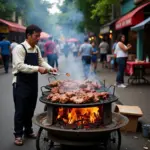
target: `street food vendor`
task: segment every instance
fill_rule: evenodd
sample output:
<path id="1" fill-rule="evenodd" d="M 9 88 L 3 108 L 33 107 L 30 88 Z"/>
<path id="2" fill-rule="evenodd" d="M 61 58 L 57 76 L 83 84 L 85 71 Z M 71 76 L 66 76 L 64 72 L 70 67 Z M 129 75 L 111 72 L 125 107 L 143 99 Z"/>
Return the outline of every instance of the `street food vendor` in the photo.
<path id="1" fill-rule="evenodd" d="M 36 138 L 36 136 L 33 131 L 32 126 L 32 119 L 36 105 L 38 93 L 38 72 L 42 73 L 40 74 L 45 74 L 49 72 L 56 72 L 56 69 L 55 69 L 45 62 L 41 55 L 40 49 L 37 45 L 38 42 L 40 38 L 40 34 L 42 30 L 37 26 L 35 25 L 31 25 L 26 28 L 26 40 L 22 43 L 16 46 L 13 52 L 13 93 L 15 109 L 14 124 L 14 131 L 15 139 L 14 143 L 19 146 L 24 144 L 23 143 L 23 135 L 29 138 Z"/>

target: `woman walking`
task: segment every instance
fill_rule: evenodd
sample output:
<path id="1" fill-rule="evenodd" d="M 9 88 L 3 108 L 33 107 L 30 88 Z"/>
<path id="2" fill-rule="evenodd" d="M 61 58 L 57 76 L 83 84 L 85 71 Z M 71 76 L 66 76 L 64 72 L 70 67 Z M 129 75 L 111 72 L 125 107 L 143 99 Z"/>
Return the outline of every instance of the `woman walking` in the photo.
<path id="1" fill-rule="evenodd" d="M 116 80 L 116 85 L 119 87 L 124 88 L 127 86 L 125 85 L 124 84 L 124 74 L 126 66 L 126 62 L 128 57 L 128 50 L 132 47 L 131 44 L 128 44 L 127 46 L 124 44 L 125 40 L 125 35 L 122 34 L 118 36 L 118 42 L 116 46 L 115 52 L 116 56 L 116 60 L 118 65 L 118 70 Z"/>
<path id="2" fill-rule="evenodd" d="M 94 40 L 91 44 L 92 46 L 92 68 L 94 72 L 95 73 L 96 73 L 97 65 L 97 55 L 98 53 L 95 42 Z"/>

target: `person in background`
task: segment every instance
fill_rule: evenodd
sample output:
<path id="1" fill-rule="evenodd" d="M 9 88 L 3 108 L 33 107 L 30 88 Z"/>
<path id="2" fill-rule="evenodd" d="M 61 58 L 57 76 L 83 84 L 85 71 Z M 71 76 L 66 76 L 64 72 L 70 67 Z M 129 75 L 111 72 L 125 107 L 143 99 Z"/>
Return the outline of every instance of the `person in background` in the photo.
<path id="1" fill-rule="evenodd" d="M 92 46 L 93 45 L 89 44 L 88 38 L 87 36 L 84 40 L 84 42 L 80 47 L 79 51 L 79 55 L 81 55 L 81 56 L 83 67 L 84 74 L 85 80 L 88 79 L 90 71 L 91 60 L 92 50 Z"/>
<path id="2" fill-rule="evenodd" d="M 44 57 L 44 52 L 45 54 L 44 50 L 45 40 L 44 39 L 40 39 L 38 43 L 38 47 L 40 48 L 42 57 Z"/>
<path id="3" fill-rule="evenodd" d="M 54 55 L 54 67 L 56 64 L 57 71 L 58 69 L 58 65 L 59 67 L 58 60 L 60 53 L 60 46 L 58 40 L 55 40 L 56 48 L 55 46 Z"/>
<path id="4" fill-rule="evenodd" d="M 10 45 L 10 41 L 7 40 L 6 37 L 5 38 L 3 35 L 2 40 L 0 43 L 0 51 L 2 58 L 4 66 L 5 73 L 8 73 L 9 69 L 9 63 L 11 52 Z"/>
<path id="5" fill-rule="evenodd" d="M 73 55 L 75 59 L 77 58 L 78 54 L 78 50 L 77 43 L 73 43 L 71 48 L 72 48 Z"/>
<path id="6" fill-rule="evenodd" d="M 14 124 L 14 131 L 15 138 L 14 143 L 18 146 L 20 146 L 24 144 L 23 139 L 23 135 L 27 137 L 27 138 L 31 138 L 35 139 L 36 137 L 35 133 L 33 132 L 32 125 L 32 119 L 36 105 L 38 93 L 38 72 L 42 74 L 45 74 L 49 72 L 54 72 L 58 71 L 45 62 L 41 55 L 40 49 L 37 45 L 38 42 L 40 38 L 40 34 L 42 30 L 37 26 L 35 25 L 31 25 L 27 27 L 25 32 L 26 36 L 26 40 L 22 43 L 16 46 L 12 53 L 13 55 L 13 70 L 12 75 L 13 73 L 13 93 L 15 109 Z"/>
<path id="7" fill-rule="evenodd" d="M 18 44 L 15 40 L 16 39 L 13 39 L 11 45 L 10 44 L 11 53 L 13 50 Z"/>
<path id="8" fill-rule="evenodd" d="M 70 48 L 68 43 L 66 42 L 64 46 L 64 51 L 63 49 L 65 57 L 68 58 Z"/>
<path id="9" fill-rule="evenodd" d="M 44 48 L 47 58 L 48 62 L 48 64 L 52 66 L 53 68 L 54 66 L 54 51 L 56 47 L 55 42 L 52 41 L 53 38 L 51 37 L 49 37 L 48 41 L 45 43 Z"/>
<path id="10" fill-rule="evenodd" d="M 128 44 L 127 46 L 124 44 L 125 40 L 125 35 L 121 34 L 118 37 L 118 42 L 115 49 L 116 60 L 117 61 L 118 69 L 116 80 L 116 85 L 119 87 L 124 88 L 127 86 L 124 83 L 124 74 L 126 66 L 126 62 L 128 57 L 128 50 L 130 50 L 132 46 L 130 45 L 132 44 Z"/>
<path id="11" fill-rule="evenodd" d="M 106 63 L 107 65 L 107 55 L 109 47 L 109 45 L 104 38 L 103 40 L 102 38 L 102 41 L 99 46 L 100 50 L 100 59 L 102 64 L 102 68 L 103 68 L 107 67 Z"/>
<path id="12" fill-rule="evenodd" d="M 95 41 L 94 41 L 91 43 L 92 47 L 92 68 L 94 69 L 94 73 L 96 73 L 97 65 L 97 57 L 98 51 L 97 50 Z"/>
<path id="13" fill-rule="evenodd" d="M 13 39 L 11 45 L 10 44 L 11 54 L 11 63 L 12 61 L 12 55 L 13 49 L 19 44 L 14 40 L 16 39 Z"/>
<path id="14" fill-rule="evenodd" d="M 113 61 L 112 66 L 114 70 L 117 70 L 117 67 L 116 56 L 114 52 L 115 52 L 116 46 L 118 42 L 118 40 L 116 39 L 112 47 L 112 54 L 114 55 L 114 59 L 111 61 Z"/>

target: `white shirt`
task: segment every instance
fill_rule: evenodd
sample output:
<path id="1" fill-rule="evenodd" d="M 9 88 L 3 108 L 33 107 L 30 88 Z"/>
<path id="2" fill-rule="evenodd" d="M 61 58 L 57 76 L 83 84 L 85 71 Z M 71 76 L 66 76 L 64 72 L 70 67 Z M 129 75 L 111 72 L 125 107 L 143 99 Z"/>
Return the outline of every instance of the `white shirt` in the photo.
<path id="1" fill-rule="evenodd" d="M 126 52 L 120 48 L 118 42 L 115 49 L 115 52 L 113 53 L 115 53 L 117 58 L 122 57 L 128 57 L 128 52 Z M 126 47 L 125 44 L 124 46 Z"/>
<path id="2" fill-rule="evenodd" d="M 18 44 L 19 43 L 13 42 L 12 42 L 10 46 L 11 50 L 13 51 L 13 50 Z"/>
<path id="3" fill-rule="evenodd" d="M 78 52 L 77 46 L 74 44 L 72 46 L 72 51 L 74 52 Z"/>
<path id="4" fill-rule="evenodd" d="M 34 66 L 25 64 L 24 62 L 26 53 L 22 45 L 18 44 L 14 49 L 12 53 L 13 63 L 13 69 L 12 73 L 13 75 L 19 72 L 29 73 L 29 74 L 31 73 L 38 72 L 38 67 L 40 66 L 44 67 L 49 70 L 52 68 L 52 67 L 45 62 L 41 55 L 41 54 L 40 50 L 38 46 L 35 46 L 33 49 L 26 40 L 22 44 L 24 45 L 27 51 L 27 53 L 37 53 L 37 49 L 38 51 L 38 60 L 39 66 Z M 12 83 L 16 82 L 16 76 L 13 76 L 13 80 Z"/>

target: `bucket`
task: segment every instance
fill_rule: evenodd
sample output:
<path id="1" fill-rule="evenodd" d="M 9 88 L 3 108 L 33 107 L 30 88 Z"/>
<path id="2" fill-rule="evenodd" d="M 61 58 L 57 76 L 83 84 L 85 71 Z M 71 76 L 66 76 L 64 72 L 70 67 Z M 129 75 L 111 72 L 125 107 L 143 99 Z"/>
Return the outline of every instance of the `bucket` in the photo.
<path id="1" fill-rule="evenodd" d="M 150 124 L 144 124 L 142 127 L 142 131 L 143 137 L 148 138 L 150 137 Z"/>

